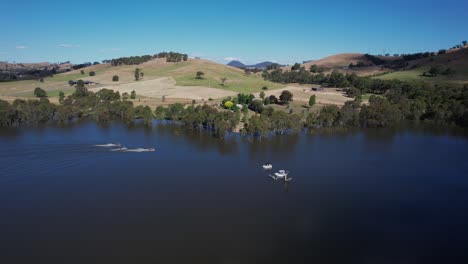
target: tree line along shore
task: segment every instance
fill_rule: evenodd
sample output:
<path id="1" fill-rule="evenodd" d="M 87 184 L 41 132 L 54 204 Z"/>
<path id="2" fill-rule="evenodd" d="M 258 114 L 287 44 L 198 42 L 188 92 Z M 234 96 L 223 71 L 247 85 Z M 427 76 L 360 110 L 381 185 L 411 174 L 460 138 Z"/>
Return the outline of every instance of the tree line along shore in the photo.
<path id="1" fill-rule="evenodd" d="M 285 90 L 278 99 L 274 96 L 265 97 L 262 92 L 259 99 L 250 94 L 239 94 L 234 97 L 225 98 L 219 107 L 196 104 L 195 100 L 191 105 L 173 104 L 166 107 L 158 106 L 154 110 L 147 106 L 137 106 L 114 90 L 104 89 L 95 93 L 88 90 L 82 81 L 77 82 L 74 94 L 67 96 L 59 94 L 59 105 L 53 104 L 47 99 L 45 91 L 36 90 L 35 93 L 39 100 L 29 100 L 17 99 L 10 103 L 0 99 L 0 127 L 15 127 L 51 123 L 67 124 L 78 120 L 89 119 L 104 123 L 116 120 L 122 121 L 129 125 L 134 124 L 136 119 L 141 119 L 144 125 L 151 126 L 154 119 L 177 121 L 188 129 L 206 129 L 212 131 L 215 136 L 222 137 L 229 131 L 238 131 L 247 135 L 258 135 L 296 133 L 305 128 L 313 130 L 317 129 L 335 127 L 392 127 L 403 121 L 431 123 L 450 126 L 468 127 L 468 84 L 461 87 L 450 85 L 441 86 L 418 81 L 379 80 L 336 73 L 332 73 L 327 78 L 352 85 L 347 91 L 354 100 L 346 102 L 342 108 L 332 105 L 324 106 L 318 113 L 306 109 L 301 113 L 295 113 L 291 110 L 287 111 L 289 103 L 294 100 L 293 95 Z M 366 105 L 362 101 L 362 93 L 373 93 Z M 286 111 L 273 109 L 270 104 L 279 104 L 285 106 Z M 315 105 L 315 98 L 312 94 L 309 106 Z"/>

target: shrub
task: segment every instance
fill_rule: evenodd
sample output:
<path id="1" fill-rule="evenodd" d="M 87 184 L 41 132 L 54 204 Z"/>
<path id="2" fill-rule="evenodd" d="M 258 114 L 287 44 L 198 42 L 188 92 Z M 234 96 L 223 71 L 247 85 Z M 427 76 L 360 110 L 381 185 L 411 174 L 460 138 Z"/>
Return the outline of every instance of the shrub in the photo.
<path id="1" fill-rule="evenodd" d="M 115 75 L 114 75 L 112 79 L 113 82 L 118 82 L 119 80 L 119 76 Z"/>
<path id="2" fill-rule="evenodd" d="M 89 76 L 94 76 L 97 74 L 93 71 L 91 71 L 90 73 L 89 71 Z"/>
<path id="3" fill-rule="evenodd" d="M 224 103 L 224 107 L 227 109 L 231 109 L 233 107 L 234 103 L 230 101 L 228 101 Z"/>
<path id="4" fill-rule="evenodd" d="M 316 95 L 312 95 L 309 100 L 309 106 L 311 107 L 316 104 Z"/>

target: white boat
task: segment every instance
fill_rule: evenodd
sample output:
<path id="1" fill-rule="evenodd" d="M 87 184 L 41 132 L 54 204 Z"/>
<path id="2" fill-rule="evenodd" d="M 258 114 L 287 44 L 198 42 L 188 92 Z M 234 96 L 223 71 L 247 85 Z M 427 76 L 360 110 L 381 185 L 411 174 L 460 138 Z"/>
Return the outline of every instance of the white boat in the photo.
<path id="1" fill-rule="evenodd" d="M 284 178 L 286 179 L 289 172 L 288 172 L 284 170 L 279 170 L 279 171 L 275 173 L 275 176 L 278 178 Z"/>
<path id="2" fill-rule="evenodd" d="M 109 144 L 97 145 L 94 146 L 98 147 L 121 147 L 121 144 L 116 144 L 110 143 Z"/>
<path id="3" fill-rule="evenodd" d="M 267 163 L 263 165 L 262 166 L 264 170 L 271 170 L 273 168 L 272 164 L 268 163 Z"/>

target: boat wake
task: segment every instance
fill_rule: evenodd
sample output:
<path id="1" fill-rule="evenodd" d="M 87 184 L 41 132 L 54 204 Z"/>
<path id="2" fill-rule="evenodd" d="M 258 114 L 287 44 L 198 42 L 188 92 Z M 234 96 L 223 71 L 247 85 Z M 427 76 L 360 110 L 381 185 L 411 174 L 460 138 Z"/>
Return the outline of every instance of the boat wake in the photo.
<path id="1" fill-rule="evenodd" d="M 109 143 L 110 144 L 95 145 L 93 146 L 98 147 L 121 147 L 121 144 L 117 144 Z"/>
<path id="2" fill-rule="evenodd" d="M 109 151 L 118 152 L 132 152 L 136 153 L 149 152 L 153 152 L 156 150 L 153 148 L 142 148 L 130 149 L 123 147 L 122 148 L 112 149 Z"/>

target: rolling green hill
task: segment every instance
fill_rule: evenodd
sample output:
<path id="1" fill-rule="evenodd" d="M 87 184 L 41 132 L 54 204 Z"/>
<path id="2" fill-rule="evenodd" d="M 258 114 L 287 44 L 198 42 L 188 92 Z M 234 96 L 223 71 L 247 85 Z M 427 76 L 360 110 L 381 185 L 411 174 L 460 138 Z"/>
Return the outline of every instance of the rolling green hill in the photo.
<path id="1" fill-rule="evenodd" d="M 458 49 L 439 55 L 428 58 L 421 59 L 409 62 L 408 66 L 403 69 L 402 70 L 374 77 L 381 79 L 420 80 L 432 82 L 461 83 L 468 83 L 468 47 L 464 48 Z M 448 67 L 456 72 L 452 75 L 448 76 L 444 75 L 430 76 L 423 76 L 424 72 L 428 73 L 431 67 L 437 65 L 447 68 Z"/>
<path id="2" fill-rule="evenodd" d="M 81 70 L 77 70 L 57 75 L 47 78 L 42 82 L 32 80 L 0 83 L 0 95 L 15 96 L 32 96 L 34 88 L 39 87 L 44 89 L 51 95 L 57 95 L 59 90 L 67 92 L 75 90 L 67 84 L 69 80 L 87 80 L 99 83 L 97 87 L 102 86 L 109 86 L 123 84 L 130 84 L 136 82 L 134 78 L 134 72 L 136 68 L 142 69 L 144 76 L 139 82 L 165 77 L 170 77 L 175 80 L 177 86 L 199 86 L 215 88 L 235 92 L 252 93 L 261 91 L 262 87 L 267 87 L 270 89 L 276 89 L 284 87 L 283 85 L 266 81 L 259 75 L 246 75 L 242 70 L 213 62 L 205 60 L 189 60 L 184 62 L 172 63 L 168 63 L 163 59 L 157 59 L 138 65 L 111 66 L 110 64 L 103 64 L 91 66 L 83 69 L 86 73 L 81 75 Z M 203 79 L 196 79 L 196 71 L 202 71 L 204 74 Z M 113 82 L 111 78 L 115 75 L 119 76 L 119 82 Z M 221 78 L 228 78 L 223 87 Z M 95 76 L 88 76 L 91 71 L 96 72 Z"/>

